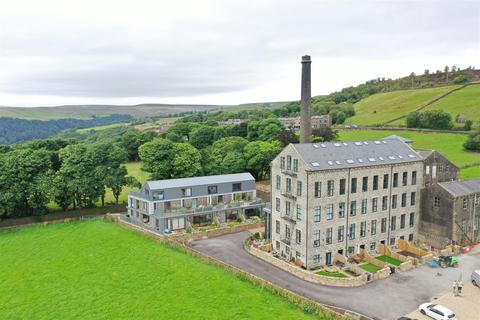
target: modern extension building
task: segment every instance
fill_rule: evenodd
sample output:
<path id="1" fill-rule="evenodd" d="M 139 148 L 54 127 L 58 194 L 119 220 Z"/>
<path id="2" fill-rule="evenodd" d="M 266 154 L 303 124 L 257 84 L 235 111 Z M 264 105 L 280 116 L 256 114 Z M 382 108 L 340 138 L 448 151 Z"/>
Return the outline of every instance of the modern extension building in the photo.
<path id="1" fill-rule="evenodd" d="M 184 229 L 196 224 L 210 223 L 216 220 L 221 223 L 244 216 L 250 212 L 260 211 L 264 204 L 256 195 L 255 178 L 249 173 L 232 174 L 152 181 L 145 183 L 139 192 L 131 192 L 128 197 L 128 214 L 132 220 L 145 226 L 161 232 Z"/>
<path id="2" fill-rule="evenodd" d="M 348 256 L 356 255 L 362 247 L 373 252 L 381 242 L 394 247 L 399 239 L 411 241 L 416 239 L 419 214 L 419 195 L 423 185 L 423 159 L 410 145 L 398 139 L 329 143 L 289 144 L 271 163 L 271 184 L 272 195 L 271 222 L 271 236 L 273 249 L 286 260 L 299 259 L 307 269 L 331 264 L 335 254 L 339 253 Z"/>

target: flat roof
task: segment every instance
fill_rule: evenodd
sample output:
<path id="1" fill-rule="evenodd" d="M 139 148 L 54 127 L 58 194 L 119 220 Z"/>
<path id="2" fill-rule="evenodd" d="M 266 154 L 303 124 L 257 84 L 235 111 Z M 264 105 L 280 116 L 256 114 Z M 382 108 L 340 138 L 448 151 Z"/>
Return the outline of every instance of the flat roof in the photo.
<path id="1" fill-rule="evenodd" d="M 480 179 L 468 179 L 470 180 L 454 181 L 443 182 L 437 183 L 442 187 L 451 194 L 457 197 L 460 196 L 465 196 L 474 193 L 480 192 Z"/>
<path id="2" fill-rule="evenodd" d="M 173 188 L 194 186 L 216 184 L 233 182 L 250 181 L 252 180 L 255 181 L 254 177 L 250 173 L 246 172 L 244 173 L 229 174 L 221 175 L 203 176 L 186 178 L 172 179 L 161 180 L 151 181 L 147 181 L 146 184 L 150 190 L 157 190 Z"/>

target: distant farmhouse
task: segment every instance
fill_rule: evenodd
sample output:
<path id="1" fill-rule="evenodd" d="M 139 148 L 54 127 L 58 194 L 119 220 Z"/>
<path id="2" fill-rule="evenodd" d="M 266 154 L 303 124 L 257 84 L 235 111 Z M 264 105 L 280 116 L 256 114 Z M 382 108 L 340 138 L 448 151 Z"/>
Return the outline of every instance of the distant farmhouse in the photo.
<path id="1" fill-rule="evenodd" d="M 311 119 L 311 126 L 313 129 L 317 129 L 322 128 L 331 127 L 332 123 L 331 118 L 329 115 L 322 115 L 320 116 L 312 116 Z M 300 117 L 289 117 L 287 118 L 278 118 L 279 121 L 287 128 L 289 128 L 295 131 L 299 131 L 300 129 L 300 121 L 301 123 Z"/>
<path id="2" fill-rule="evenodd" d="M 216 122 L 221 126 L 230 125 L 239 125 L 247 120 L 243 119 L 227 119 L 229 120 L 220 121 Z"/>
<path id="3" fill-rule="evenodd" d="M 165 133 L 169 128 L 174 126 L 176 124 L 173 122 L 164 122 L 160 124 L 160 125 L 156 130 L 157 133 L 162 134 L 160 133 Z"/>

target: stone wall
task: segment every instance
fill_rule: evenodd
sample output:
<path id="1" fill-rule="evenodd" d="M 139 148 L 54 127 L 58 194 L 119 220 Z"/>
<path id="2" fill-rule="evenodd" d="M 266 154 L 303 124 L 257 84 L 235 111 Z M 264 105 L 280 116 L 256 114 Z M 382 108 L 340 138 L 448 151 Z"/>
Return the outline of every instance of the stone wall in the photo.
<path id="1" fill-rule="evenodd" d="M 306 281 L 324 285 L 340 287 L 355 287 L 363 285 L 367 283 L 367 279 L 366 275 L 359 276 L 355 277 L 343 278 L 336 278 L 318 275 L 312 272 L 308 271 L 289 263 L 285 261 L 274 257 L 270 254 L 261 250 L 251 247 L 246 249 L 253 255 L 265 261 Z"/>
<path id="2" fill-rule="evenodd" d="M 387 256 L 396 259 L 403 262 L 398 266 L 397 265 L 396 270 L 401 271 L 401 272 L 408 271 L 414 268 L 415 267 L 414 263 L 414 259 L 410 257 L 406 257 L 397 253 L 397 252 L 392 251 L 390 248 L 383 244 L 382 243 L 379 247 L 379 254 Z"/>
<path id="3" fill-rule="evenodd" d="M 431 253 L 416 247 L 404 240 L 399 240 L 398 244 L 398 248 L 403 251 L 405 251 L 413 254 L 417 256 L 417 258 L 413 258 L 416 260 L 414 264 L 424 264 L 425 262 L 433 257 L 433 254 Z"/>

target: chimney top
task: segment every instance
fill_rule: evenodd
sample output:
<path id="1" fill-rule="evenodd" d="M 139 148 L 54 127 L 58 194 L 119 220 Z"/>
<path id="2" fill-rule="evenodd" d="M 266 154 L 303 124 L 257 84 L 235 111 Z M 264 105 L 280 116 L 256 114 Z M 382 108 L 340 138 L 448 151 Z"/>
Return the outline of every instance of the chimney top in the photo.
<path id="1" fill-rule="evenodd" d="M 305 55 L 303 56 L 302 57 L 302 63 L 307 62 L 311 62 L 311 57 L 309 55 Z"/>

